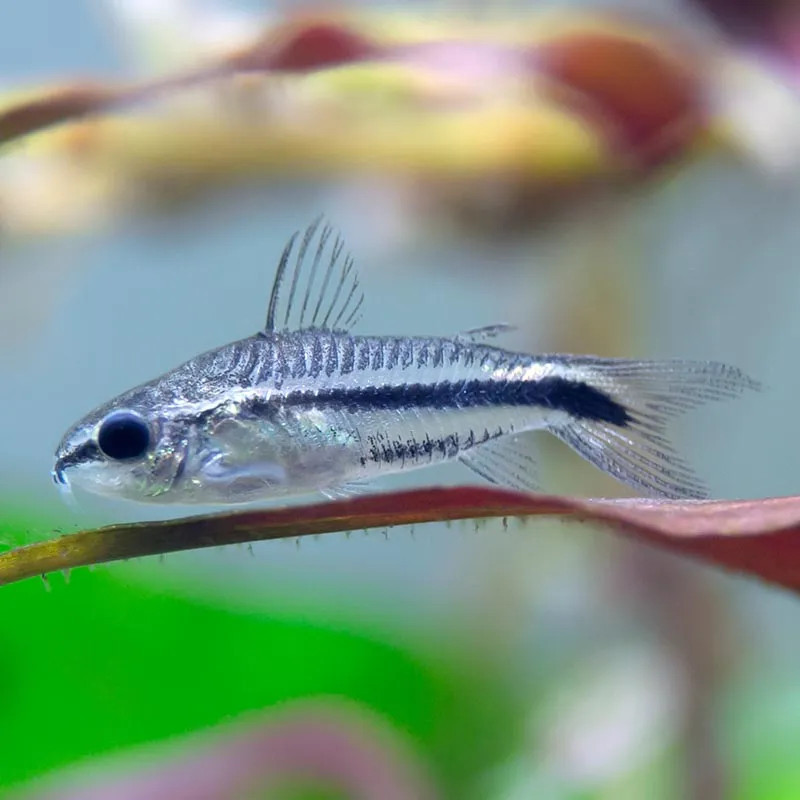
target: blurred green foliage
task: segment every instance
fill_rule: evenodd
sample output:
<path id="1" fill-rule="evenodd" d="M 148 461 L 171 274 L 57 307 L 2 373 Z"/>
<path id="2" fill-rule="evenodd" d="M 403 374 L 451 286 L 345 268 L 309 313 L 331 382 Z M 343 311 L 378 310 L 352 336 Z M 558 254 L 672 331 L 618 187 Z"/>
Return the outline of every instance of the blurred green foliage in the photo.
<path id="1" fill-rule="evenodd" d="M 0 589 L 0 788 L 40 776 L 52 769 L 129 746 L 204 729 L 250 710 L 263 709 L 289 699 L 320 696 L 348 698 L 373 710 L 412 742 L 422 760 L 430 765 L 448 796 L 467 797 L 480 775 L 513 749 L 520 722 L 520 703 L 516 703 L 506 681 L 464 654 L 459 658 L 427 653 L 394 644 L 391 637 L 369 636 L 325 620 L 233 611 L 163 592 L 127 577 L 124 568 L 112 566 L 95 571 L 79 570 L 67 584 L 60 576 L 51 576 L 51 592 L 35 579 Z M 5 531 L 25 523 L 6 521 Z"/>

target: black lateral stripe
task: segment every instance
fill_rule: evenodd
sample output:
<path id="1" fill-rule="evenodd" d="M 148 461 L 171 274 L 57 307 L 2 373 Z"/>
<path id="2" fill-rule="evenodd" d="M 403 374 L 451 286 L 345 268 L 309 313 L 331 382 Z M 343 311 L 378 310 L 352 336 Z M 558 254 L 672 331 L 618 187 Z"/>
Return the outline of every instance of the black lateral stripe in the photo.
<path id="1" fill-rule="evenodd" d="M 364 410 L 400 410 L 411 407 L 439 409 L 491 406 L 520 406 L 533 405 L 563 411 L 578 419 L 602 422 L 624 427 L 633 421 L 626 408 L 607 394 L 589 384 L 560 377 L 548 377 L 543 379 L 523 381 L 469 380 L 458 382 L 442 382 L 435 384 L 413 384 L 321 389 L 317 391 L 292 391 L 279 401 L 283 405 L 341 406 L 352 413 Z M 255 413 L 272 403 L 258 400 L 251 406 Z"/>

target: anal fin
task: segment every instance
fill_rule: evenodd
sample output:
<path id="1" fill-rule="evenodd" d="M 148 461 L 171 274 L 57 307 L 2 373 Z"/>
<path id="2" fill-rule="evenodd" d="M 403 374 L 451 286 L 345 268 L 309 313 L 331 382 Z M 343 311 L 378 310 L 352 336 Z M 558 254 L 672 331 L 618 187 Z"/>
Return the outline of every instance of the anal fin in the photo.
<path id="1" fill-rule="evenodd" d="M 527 492 L 534 492 L 539 490 L 536 461 L 531 452 L 530 437 L 523 435 L 498 438 L 476 446 L 462 453 L 458 458 L 463 464 L 486 480 L 496 485 Z"/>

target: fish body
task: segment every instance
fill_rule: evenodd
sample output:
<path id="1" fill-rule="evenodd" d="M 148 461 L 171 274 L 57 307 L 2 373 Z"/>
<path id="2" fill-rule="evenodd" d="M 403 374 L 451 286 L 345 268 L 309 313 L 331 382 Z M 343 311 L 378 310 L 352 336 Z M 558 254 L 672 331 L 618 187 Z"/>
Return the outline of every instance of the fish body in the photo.
<path id="1" fill-rule="evenodd" d="M 489 481 L 529 491 L 536 487 L 535 466 L 526 435 L 541 428 L 553 433 L 603 470 L 646 493 L 666 497 L 702 497 L 705 490 L 669 445 L 666 428 L 669 418 L 707 400 L 725 399 L 757 385 L 735 368 L 713 362 L 643 361 L 562 355 L 538 356 L 506 350 L 488 343 L 507 326 L 492 326 L 450 338 L 353 335 L 351 331 L 363 299 L 351 257 L 343 257 L 343 240 L 317 221 L 304 233 L 293 268 L 289 267 L 297 237 L 288 243 L 278 269 L 263 331 L 198 356 L 164 375 L 127 392 L 89 414 L 68 432 L 57 449 L 54 477 L 58 484 L 75 483 L 90 491 L 146 502 L 227 504 L 316 492 L 336 496 L 377 476 L 457 459 Z"/>

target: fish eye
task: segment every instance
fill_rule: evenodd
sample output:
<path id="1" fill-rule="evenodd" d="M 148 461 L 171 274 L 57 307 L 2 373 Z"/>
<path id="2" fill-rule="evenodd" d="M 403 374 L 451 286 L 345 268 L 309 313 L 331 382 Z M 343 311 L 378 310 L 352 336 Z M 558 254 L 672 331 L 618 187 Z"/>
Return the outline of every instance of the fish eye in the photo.
<path id="1" fill-rule="evenodd" d="M 136 413 L 129 411 L 119 411 L 111 414 L 102 421 L 97 434 L 97 444 L 102 453 L 109 458 L 116 460 L 127 460 L 141 457 L 147 450 L 150 443 L 150 432 L 149 427 L 145 420 Z"/>

